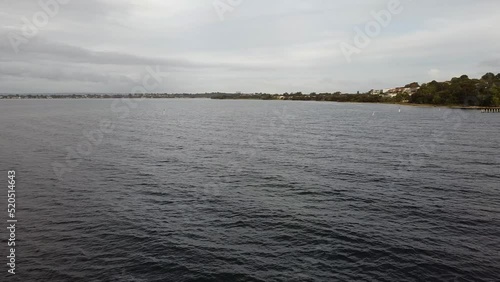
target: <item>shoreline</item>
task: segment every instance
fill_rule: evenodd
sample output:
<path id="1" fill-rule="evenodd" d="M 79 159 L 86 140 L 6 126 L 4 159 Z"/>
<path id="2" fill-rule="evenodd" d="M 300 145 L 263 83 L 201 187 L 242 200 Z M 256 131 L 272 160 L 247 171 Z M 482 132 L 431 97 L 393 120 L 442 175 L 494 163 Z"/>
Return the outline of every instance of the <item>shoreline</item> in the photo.
<path id="1" fill-rule="evenodd" d="M 135 100 L 139 99 L 146 100 L 191 100 L 195 99 L 200 100 L 200 99 L 207 100 L 216 100 L 249 101 L 278 101 L 301 102 L 326 102 L 344 104 L 344 103 L 359 104 L 391 105 L 406 106 L 412 107 L 435 108 L 445 108 L 465 110 L 499 109 L 500 107 L 478 106 L 445 105 L 425 104 L 403 103 L 379 102 L 360 102 L 348 101 L 344 102 L 336 101 L 327 101 L 305 100 L 290 100 L 268 99 L 254 99 L 250 98 L 244 99 L 235 99 L 229 98 L 221 99 L 206 97 L 195 97 L 155 98 L 124 97 L 120 98 L 109 97 L 103 98 L 72 98 L 68 97 L 62 98 L 31 98 L 0 98 L 0 101 L 5 100 L 12 100 L 16 101 L 21 100 L 42 100 L 46 101 L 55 100 L 55 101 L 62 100 L 105 100 L 128 99 Z"/>

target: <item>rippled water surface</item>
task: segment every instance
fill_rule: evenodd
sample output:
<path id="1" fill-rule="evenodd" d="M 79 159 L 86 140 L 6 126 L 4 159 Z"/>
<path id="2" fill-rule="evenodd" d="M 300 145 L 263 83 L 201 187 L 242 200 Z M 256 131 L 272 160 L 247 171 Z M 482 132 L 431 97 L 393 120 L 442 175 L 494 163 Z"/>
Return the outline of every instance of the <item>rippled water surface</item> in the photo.
<path id="1" fill-rule="evenodd" d="M 18 237 L 16 274 L 14 281 L 437 281 L 498 281 L 500 274 L 500 115 L 440 108 L 402 107 L 391 105 L 349 104 L 307 102 L 180 100 L 138 101 L 126 107 L 122 104 L 112 105 L 113 100 L 34 100 L 0 101 L 0 168 L 7 183 L 6 170 L 17 169 Z M 7 253 L 5 228 L 1 228 L 3 262 Z M 6 204 L 6 195 L 2 192 L 1 201 Z"/>

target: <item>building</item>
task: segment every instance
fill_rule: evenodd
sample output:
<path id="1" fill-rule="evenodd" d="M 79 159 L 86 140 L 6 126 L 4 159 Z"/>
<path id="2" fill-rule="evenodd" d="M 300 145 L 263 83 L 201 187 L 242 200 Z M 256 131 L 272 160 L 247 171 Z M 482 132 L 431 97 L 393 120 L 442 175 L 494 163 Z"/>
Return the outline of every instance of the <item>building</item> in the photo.
<path id="1" fill-rule="evenodd" d="M 368 94 L 373 95 L 379 95 L 383 94 L 383 90 L 375 90 L 373 89 L 369 91 Z"/>

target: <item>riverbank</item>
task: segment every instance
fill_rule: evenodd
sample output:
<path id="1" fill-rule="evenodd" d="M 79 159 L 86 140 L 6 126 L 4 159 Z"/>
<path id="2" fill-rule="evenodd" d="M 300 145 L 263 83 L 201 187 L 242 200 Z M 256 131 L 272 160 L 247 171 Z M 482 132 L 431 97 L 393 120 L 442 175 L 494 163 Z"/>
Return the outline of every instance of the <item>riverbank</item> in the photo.
<path id="1" fill-rule="evenodd" d="M 344 100 L 334 99 L 330 100 L 322 99 L 276 99 L 272 95 L 270 99 L 268 96 L 263 97 L 258 95 L 246 95 L 242 96 L 235 94 L 223 94 L 222 96 L 218 93 L 208 93 L 206 94 L 147 94 L 143 96 L 138 95 L 120 94 L 108 95 L 110 94 L 85 94 L 63 95 L 54 94 L 50 95 L 0 95 L 0 101 L 3 100 L 92 100 L 127 99 L 145 99 L 149 100 L 168 99 L 201 99 L 224 100 L 270 101 L 291 101 L 314 102 L 331 102 L 344 103 L 367 104 L 380 104 L 404 106 L 433 108 L 446 108 L 466 110 L 498 110 L 500 107 L 467 106 L 461 105 L 441 105 L 435 104 L 395 102 L 389 100 L 381 101 L 368 101 L 360 100 L 360 101 L 348 99 Z M 366 98 L 362 93 L 357 97 Z M 337 98 L 340 96 L 332 96 Z M 347 93 L 342 96 L 347 96 Z M 356 96 L 356 94 L 350 94 Z"/>

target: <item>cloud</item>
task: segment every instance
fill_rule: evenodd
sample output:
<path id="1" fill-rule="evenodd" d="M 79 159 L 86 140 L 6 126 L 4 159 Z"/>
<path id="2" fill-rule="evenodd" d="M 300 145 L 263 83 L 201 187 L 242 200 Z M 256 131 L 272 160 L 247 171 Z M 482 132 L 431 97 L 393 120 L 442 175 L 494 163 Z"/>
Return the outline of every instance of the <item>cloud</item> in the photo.
<path id="1" fill-rule="evenodd" d="M 339 42 L 352 41 L 355 27 L 361 27 L 373 19 L 371 11 L 380 11 L 387 6 L 388 0 L 363 1 L 289 0 L 264 1 L 260 0 L 244 1 L 226 14 L 221 22 L 211 0 L 194 0 L 190 1 L 160 0 L 137 1 L 127 0 L 104 0 L 72 1 L 60 7 L 59 11 L 36 36 L 20 46 L 20 52 L 15 54 L 7 36 L 13 33 L 21 34 L 23 26 L 22 16 L 30 19 L 41 9 L 37 1 L 0 0 L 0 92 L 30 93 L 34 92 L 71 92 L 81 88 L 87 92 L 127 92 L 148 66 L 158 66 L 172 77 L 158 92 L 196 92 L 219 91 L 269 92 L 301 91 L 305 92 L 342 91 L 352 92 L 403 85 L 413 81 L 425 82 L 431 79 L 448 79 L 447 74 L 466 74 L 477 76 L 488 71 L 495 71 L 500 64 L 500 42 L 496 27 L 500 25 L 500 18 L 495 14 L 500 8 L 500 1 L 443 0 L 438 2 L 429 0 L 415 1 L 401 0 L 404 9 L 402 13 L 394 16 L 389 26 L 353 59 L 352 63 L 347 62 L 339 48 Z"/>

